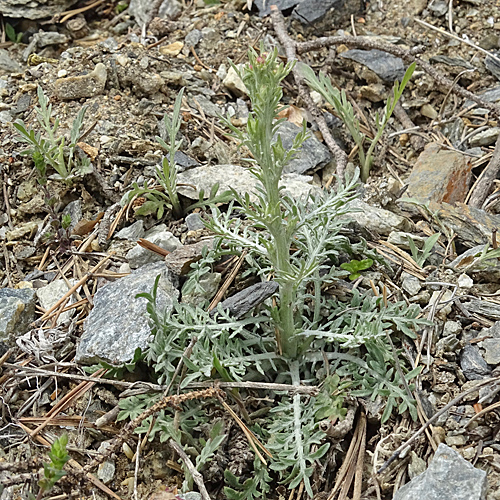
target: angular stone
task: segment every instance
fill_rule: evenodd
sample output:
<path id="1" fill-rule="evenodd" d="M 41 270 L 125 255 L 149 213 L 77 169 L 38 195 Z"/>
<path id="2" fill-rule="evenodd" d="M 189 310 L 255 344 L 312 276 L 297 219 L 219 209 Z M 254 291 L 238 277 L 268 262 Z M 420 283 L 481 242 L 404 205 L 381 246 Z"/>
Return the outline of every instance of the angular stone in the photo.
<path id="1" fill-rule="evenodd" d="M 406 181 L 409 186 L 405 197 L 414 198 L 424 203 L 430 201 L 452 203 L 463 202 L 468 192 L 471 175 L 472 163 L 467 161 L 465 156 L 454 151 L 442 149 L 440 144 L 430 143 L 420 155 L 412 170 L 411 174 Z"/>
<path id="2" fill-rule="evenodd" d="M 353 219 L 361 226 L 371 231 L 373 231 L 381 235 L 387 235 L 395 230 L 406 231 L 410 231 L 411 227 L 411 222 L 407 219 L 387 210 L 376 207 L 374 207 L 359 199 L 349 202 L 349 207 L 354 210 L 348 214 L 345 218 Z"/>
<path id="3" fill-rule="evenodd" d="M 187 304 L 200 307 L 204 302 L 209 301 L 214 297 L 218 290 L 221 279 L 221 273 L 207 273 L 197 282 L 195 287 L 190 287 L 188 291 L 185 285 L 182 290 L 182 297 L 181 302 Z M 187 285 L 190 282 L 186 282 Z"/>
<path id="4" fill-rule="evenodd" d="M 178 238 L 175 237 L 171 232 L 167 231 L 164 223 L 151 229 L 145 233 L 144 238 L 150 242 L 170 252 L 174 251 L 178 247 L 182 245 Z M 126 256 L 132 269 L 136 269 L 150 263 L 162 261 L 164 257 L 152 251 L 137 245 L 129 251 Z"/>
<path id="5" fill-rule="evenodd" d="M 351 49 L 338 55 L 343 58 L 352 60 L 367 67 L 383 80 L 388 82 L 401 81 L 401 80 L 405 73 L 405 67 L 402 59 L 376 49 L 371 50 Z"/>
<path id="6" fill-rule="evenodd" d="M 205 247 L 211 248 L 213 244 L 213 238 L 208 240 L 203 240 L 193 244 L 180 246 L 165 257 L 165 263 L 168 269 L 169 269 L 175 274 L 182 276 L 187 274 L 191 268 L 191 264 L 200 260 L 202 256 L 202 252 Z"/>
<path id="7" fill-rule="evenodd" d="M 94 307 L 90 313 L 84 325 L 84 331 L 76 351 L 76 362 L 90 364 L 102 361 L 113 364 L 119 364 L 131 361 L 137 348 L 145 349 L 150 341 L 151 329 L 148 322 L 149 318 L 146 309 L 147 301 L 143 298 L 136 298 L 137 294 L 152 291 L 157 276 L 161 275 L 157 293 L 157 306 L 160 311 L 172 307 L 173 300 L 177 300 L 178 292 L 167 279 L 165 266 L 162 261 L 143 267 L 139 270 L 121 279 L 109 283 L 98 290 L 94 296 Z"/>
<path id="8" fill-rule="evenodd" d="M 135 222 L 131 225 L 123 228 L 117 233 L 113 236 L 117 239 L 123 239 L 131 241 L 136 241 L 144 236 L 144 221 L 140 220 Z"/>
<path id="9" fill-rule="evenodd" d="M 22 66 L 10 57 L 8 52 L 4 49 L 0 49 L 0 75 L 3 75 L 13 73 L 19 73 L 23 71 Z M 0 8 L 1 13 L 1 6 Z M 1 5 L 1 0 L 0 4 Z"/>
<path id="10" fill-rule="evenodd" d="M 180 194 L 194 200 L 199 200 L 198 192 L 203 189 L 205 193 L 209 193 L 214 184 L 219 183 L 219 193 L 232 188 L 242 195 L 249 193 L 251 201 L 256 201 L 257 199 L 254 193 L 258 182 L 248 169 L 234 165 L 205 165 L 182 172 L 178 174 L 178 184 L 190 184 L 195 186 L 196 190 L 188 186 L 179 186 L 178 190 Z M 296 198 L 305 198 L 309 192 L 317 192 L 319 189 L 311 185 L 312 177 L 303 175 L 293 174 L 283 174 L 280 185 L 283 186 L 286 193 Z"/>
<path id="11" fill-rule="evenodd" d="M 498 321 L 500 320 L 500 305 L 495 303 L 483 300 L 470 300 L 472 301 L 463 304 L 464 308 L 471 313 L 475 313 L 488 318 Z"/>
<path id="12" fill-rule="evenodd" d="M 28 2 L 21 0 L 0 0 L 0 11 L 5 17 L 35 19 L 49 18 L 68 9 L 78 1 L 76 0 L 33 0 Z"/>
<path id="13" fill-rule="evenodd" d="M 477 346 L 471 345 L 470 344 L 465 346 L 460 355 L 460 366 L 465 376 L 469 380 L 479 380 L 491 375 L 491 370 L 483 358 Z"/>
<path id="14" fill-rule="evenodd" d="M 222 309 L 230 315 L 238 319 L 244 316 L 245 314 L 270 297 L 278 290 L 279 286 L 275 281 L 268 281 L 255 284 L 237 293 L 225 300 L 221 302 L 217 308 L 211 311 L 210 315 L 212 316 L 216 313 L 218 308 Z"/>
<path id="15" fill-rule="evenodd" d="M 444 444 L 440 444 L 427 470 L 399 489 L 394 496 L 392 500 L 414 500 L 418 499 L 433 500 L 486 500 L 487 481 L 486 472 L 476 468 L 461 457 L 459 453 Z"/>
<path id="16" fill-rule="evenodd" d="M 105 87 L 107 76 L 107 71 L 105 66 L 103 63 L 99 63 L 95 66 L 94 70 L 86 75 L 56 79 L 54 86 L 56 95 L 61 99 L 68 100 L 91 97 L 101 94 Z"/>
<path id="17" fill-rule="evenodd" d="M 303 144 L 296 157 L 289 162 L 284 168 L 284 173 L 292 173 L 301 174 L 311 170 L 316 170 L 323 167 L 330 161 L 332 157 L 327 147 L 320 142 L 312 133 Z M 281 138 L 285 150 L 291 149 L 294 139 L 301 130 L 301 128 L 288 121 L 281 124 L 278 134 Z"/>
<path id="18" fill-rule="evenodd" d="M 185 222 L 189 231 L 195 231 L 201 229 L 203 229 L 205 226 L 201 217 L 200 214 L 196 213 L 191 213 L 185 217 Z"/>
<path id="19" fill-rule="evenodd" d="M 475 147 L 488 146 L 494 144 L 496 141 L 500 132 L 500 127 L 492 127 L 474 135 L 469 141 L 470 148 Z"/>
<path id="20" fill-rule="evenodd" d="M 231 91 L 237 96 L 248 95 L 248 90 L 243 82 L 232 66 L 231 66 L 228 71 L 226 76 L 222 82 L 225 87 Z M 241 68 L 243 65 L 238 66 Z"/>
<path id="21" fill-rule="evenodd" d="M 4 288 L 0 290 L 0 342 L 6 344 L 10 347 L 14 346 L 16 341 L 17 337 L 26 333 L 30 329 L 30 325 L 34 320 L 36 297 L 34 290 L 29 288 L 19 289 Z"/>
<path id="22" fill-rule="evenodd" d="M 485 211 L 461 203 L 457 203 L 453 206 L 447 203 L 443 203 L 439 204 L 431 202 L 430 208 L 444 225 L 454 232 L 461 243 L 465 246 L 470 248 L 479 245 L 484 244 L 484 241 L 489 241 L 493 230 L 497 230 L 500 226 L 500 216 L 486 213 Z"/>
<path id="23" fill-rule="evenodd" d="M 70 287 L 62 278 L 57 280 L 53 281 L 44 287 L 37 289 L 36 294 L 43 309 L 48 310 L 60 300 L 76 282 L 76 281 L 70 279 Z M 57 320 L 57 325 L 67 322 L 73 315 L 75 311 L 73 309 L 60 314 Z M 70 305 L 75 301 L 72 295 L 66 305 Z"/>

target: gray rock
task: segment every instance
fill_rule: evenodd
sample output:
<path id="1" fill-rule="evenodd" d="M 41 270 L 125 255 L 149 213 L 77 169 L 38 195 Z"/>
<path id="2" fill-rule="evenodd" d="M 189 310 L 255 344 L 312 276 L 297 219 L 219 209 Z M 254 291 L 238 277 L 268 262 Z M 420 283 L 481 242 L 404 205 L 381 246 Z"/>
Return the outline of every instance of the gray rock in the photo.
<path id="1" fill-rule="evenodd" d="M 148 0 L 131 0 L 129 4 L 129 15 L 135 18 L 136 22 L 140 25 L 145 23 L 151 10 L 153 3 Z M 164 0 L 161 5 L 158 13 L 158 17 L 163 18 L 174 18 L 181 12 L 182 4 L 177 0 Z"/>
<path id="2" fill-rule="evenodd" d="M 405 70 L 404 64 L 402 59 L 391 55 L 385 52 L 375 49 L 368 51 L 357 49 L 351 49 L 340 54 L 341 58 L 349 59 L 364 65 L 379 76 L 383 81 L 393 82 L 397 80 L 401 81 L 402 77 L 404 76 Z"/>
<path id="3" fill-rule="evenodd" d="M 200 165 L 199 162 L 180 151 L 176 151 L 174 156 L 175 162 L 177 166 L 178 172 L 180 172 L 190 168 L 196 167 Z"/>
<path id="4" fill-rule="evenodd" d="M 467 69 L 474 69 L 474 66 L 464 59 L 460 57 L 451 57 L 443 55 L 435 55 L 428 60 L 433 63 L 442 63 L 450 66 L 463 67 Z"/>
<path id="5" fill-rule="evenodd" d="M 196 102 L 198 103 L 205 114 L 211 117 L 219 118 L 223 113 L 220 107 L 215 104 L 208 98 L 202 95 L 197 95 L 190 99 L 189 98 L 190 105 L 195 109 L 199 108 L 197 107 Z"/>
<path id="6" fill-rule="evenodd" d="M 331 9 L 340 7 L 344 2 L 341 0 L 276 0 L 271 3 L 265 0 L 255 0 L 254 3 L 259 11 L 261 18 L 270 14 L 270 5 L 274 4 L 278 6 L 279 10 L 283 11 L 287 11 L 293 8 L 292 17 L 299 20 L 304 24 L 314 23 L 322 19 Z"/>
<path id="7" fill-rule="evenodd" d="M 28 110 L 31 104 L 32 99 L 30 94 L 26 93 L 27 94 L 22 94 L 17 101 L 16 106 L 16 107 L 13 112 L 17 115 L 21 114 Z"/>
<path id="8" fill-rule="evenodd" d="M 303 0 L 294 10 L 292 14 L 293 18 L 297 19 L 304 24 L 314 23 L 321 20 L 330 10 L 340 7 L 344 2 L 341 0 Z"/>
<path id="9" fill-rule="evenodd" d="M 437 1 L 431 3 L 428 8 L 431 10 L 436 17 L 441 17 L 445 15 L 447 13 L 448 9 L 448 3 L 441 0 L 437 0 Z"/>
<path id="10" fill-rule="evenodd" d="M 204 165 L 178 174 L 178 184 L 192 184 L 197 188 L 195 190 L 187 186 L 179 186 L 178 190 L 180 194 L 190 199 L 199 200 L 198 192 L 202 189 L 208 194 L 215 183 L 219 183 L 219 193 L 232 188 L 242 195 L 249 193 L 251 201 L 256 201 L 256 197 L 254 193 L 258 182 L 248 169 L 234 165 Z M 319 189 L 309 184 L 312 180 L 312 177 L 303 175 L 293 174 L 283 174 L 280 185 L 284 187 L 286 193 L 297 198 L 305 198 L 309 192 L 317 192 Z"/>
<path id="11" fill-rule="evenodd" d="M 278 290 L 279 286 L 275 281 L 268 281 L 255 284 L 237 293 L 220 303 L 217 309 L 212 310 L 210 314 L 212 316 L 216 313 L 218 308 L 220 308 L 237 319 L 239 319 L 258 305 L 273 295 Z"/>
<path id="12" fill-rule="evenodd" d="M 182 276 L 187 274 L 191 268 L 191 264 L 201 259 L 203 251 L 205 247 L 209 248 L 213 247 L 214 239 L 202 240 L 190 245 L 181 245 L 165 257 L 165 263 L 168 269 L 177 275 Z"/>
<path id="13" fill-rule="evenodd" d="M 465 346 L 460 355 L 460 365 L 465 377 L 469 380 L 479 380 L 491 375 L 491 370 L 483 358 L 477 346 L 471 345 L 470 344 Z"/>
<path id="14" fill-rule="evenodd" d="M 199 43 L 203 36 L 201 31 L 197 29 L 193 29 L 193 30 L 189 32 L 185 38 L 184 43 L 185 46 L 191 48 L 189 47 L 194 47 Z"/>
<path id="15" fill-rule="evenodd" d="M 7 344 L 9 347 L 14 346 L 17 337 L 26 333 L 30 328 L 30 323 L 34 321 L 35 305 L 35 291 L 29 288 L 19 289 L 4 288 L 0 290 L 0 342 Z"/>
<path id="16" fill-rule="evenodd" d="M 23 71 L 22 67 L 14 60 L 10 57 L 7 51 L 3 49 L 0 49 L 0 75 L 4 75 L 12 73 L 19 73 Z M 2 0 L 0 0 L 0 12 L 2 11 L 1 6 Z"/>
<path id="17" fill-rule="evenodd" d="M 54 305 L 67 293 L 70 288 L 64 279 L 60 279 L 54 281 L 43 287 L 36 290 L 36 294 L 41 305 L 46 311 Z M 75 311 L 73 309 L 60 314 L 57 320 L 57 326 L 64 323 L 71 319 Z M 70 305 L 75 301 L 71 295 L 66 305 Z M 70 280 L 71 287 L 77 282 L 73 280 Z"/>
<path id="18" fill-rule="evenodd" d="M 485 317 L 490 318 L 496 321 L 500 320 L 500 305 L 490 302 L 483 300 L 472 300 L 469 302 L 464 304 L 465 309 L 470 312 L 478 314 Z"/>
<path id="19" fill-rule="evenodd" d="M 489 56 L 487 56 L 484 61 L 484 64 L 486 68 L 493 76 L 499 80 L 500 80 L 500 62 L 499 62 L 495 59 Z M 495 53 L 495 56 L 498 57 L 499 53 Z"/>
<path id="20" fill-rule="evenodd" d="M 349 202 L 349 206 L 353 211 L 348 214 L 347 218 L 355 220 L 361 226 L 371 231 L 374 231 L 382 235 L 387 235 L 395 230 L 408 231 L 412 228 L 408 220 L 389 211 L 381 208 L 374 207 L 359 199 Z"/>
<path id="21" fill-rule="evenodd" d="M 178 298 L 178 292 L 167 279 L 165 265 L 161 262 L 145 266 L 128 276 L 107 284 L 98 290 L 94 296 L 94 306 L 85 323 L 83 335 L 77 348 L 76 357 L 77 362 L 93 364 L 101 360 L 114 364 L 120 364 L 131 360 L 137 348 L 145 349 L 149 342 L 151 335 L 146 308 L 147 301 L 143 298 L 135 298 L 138 293 L 151 292 L 157 275 L 161 274 L 157 295 L 157 305 L 160 310 L 172 307 L 172 302 Z"/>
<path id="22" fill-rule="evenodd" d="M 413 500 L 417 499 L 434 500 L 485 500 L 487 483 L 486 472 L 475 468 L 468 462 L 463 459 L 459 453 L 444 444 L 440 444 L 427 470 L 399 489 L 392 500 Z"/>
<path id="23" fill-rule="evenodd" d="M 198 213 L 191 213 L 185 217 L 185 222 L 189 231 L 195 231 L 201 229 L 203 229 L 205 226 L 201 217 Z"/>
<path id="24" fill-rule="evenodd" d="M 40 19 L 54 16 L 56 14 L 64 12 L 77 2 L 77 0 L 52 0 L 48 1 L 44 0 L 33 0 L 28 2 L 21 0 L 0 0 L 0 12 L 6 17 L 34 19 Z"/>
<path id="25" fill-rule="evenodd" d="M 136 242 L 138 239 L 143 237 L 145 233 L 144 230 L 144 220 L 138 220 L 131 225 L 124 228 L 119 231 L 115 236 L 115 238 L 120 239 L 132 241 Z"/>
<path id="26" fill-rule="evenodd" d="M 52 45 L 58 45 L 62 44 L 67 43 L 69 39 L 67 36 L 56 31 L 49 31 L 45 32 L 41 31 L 39 33 L 35 33 L 31 38 L 30 42 L 23 52 L 23 57 L 26 61 L 30 55 L 45 47 Z"/>
<path id="27" fill-rule="evenodd" d="M 64 209 L 63 214 L 68 214 L 71 218 L 71 223 L 68 230 L 72 231 L 76 224 L 82 220 L 82 201 L 79 199 L 69 203 Z"/>
<path id="28" fill-rule="evenodd" d="M 1 111 L 0 114 L 0 123 L 12 123 L 14 119 L 13 118 L 12 114 L 7 111 Z"/>
<path id="29" fill-rule="evenodd" d="M 493 365 L 500 365 L 500 321 L 496 321 L 490 328 L 484 329 L 480 332 L 479 337 L 493 337 L 491 338 L 487 338 L 478 344 L 482 348 L 485 350 L 484 358 L 487 363 Z"/>
<path id="30" fill-rule="evenodd" d="M 91 97 L 101 94 L 103 91 L 106 83 L 107 75 L 107 71 L 105 66 L 103 63 L 99 63 L 95 66 L 94 70 L 86 75 L 63 78 L 57 79 L 54 86 L 56 95 L 61 99 L 68 100 Z"/>
<path id="31" fill-rule="evenodd" d="M 144 238 L 152 243 L 159 246 L 165 250 L 171 252 L 182 245 L 178 238 L 177 238 L 170 232 L 166 230 L 166 225 L 162 224 L 151 229 L 145 233 Z M 163 257 L 158 254 L 140 246 L 137 245 L 129 251 L 126 256 L 132 269 L 136 269 L 145 265 L 155 262 L 163 261 Z"/>
<path id="32" fill-rule="evenodd" d="M 320 142 L 312 133 L 309 138 L 304 142 L 297 156 L 284 167 L 284 173 L 291 173 L 302 174 L 307 171 L 312 170 L 316 170 L 325 166 L 330 161 L 332 157 L 327 147 Z M 302 129 L 290 122 L 286 121 L 280 127 L 278 134 L 281 138 L 285 150 L 291 149 L 294 139 Z"/>
<path id="33" fill-rule="evenodd" d="M 109 484 L 113 480 L 115 473 L 116 467 L 114 461 L 108 460 L 100 464 L 97 471 L 97 478 L 105 484 Z"/>
<path id="34" fill-rule="evenodd" d="M 471 148 L 491 145 L 495 143 L 497 139 L 500 132 L 500 127 L 492 127 L 476 134 L 470 138 L 469 143 Z"/>
<path id="35" fill-rule="evenodd" d="M 403 272 L 402 287 L 409 295 L 413 297 L 414 295 L 418 294 L 422 287 L 421 283 L 420 283 L 419 279 L 412 275 Z"/>

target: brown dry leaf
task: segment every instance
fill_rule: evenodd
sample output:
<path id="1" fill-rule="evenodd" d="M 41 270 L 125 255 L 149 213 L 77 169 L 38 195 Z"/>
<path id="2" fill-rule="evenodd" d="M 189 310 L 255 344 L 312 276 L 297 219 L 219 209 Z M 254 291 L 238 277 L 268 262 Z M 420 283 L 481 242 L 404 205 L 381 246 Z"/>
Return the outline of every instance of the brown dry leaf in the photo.
<path id="1" fill-rule="evenodd" d="M 98 148 L 93 147 L 88 144 L 83 142 L 76 143 L 78 144 L 76 145 L 81 149 L 87 154 L 93 163 L 99 152 Z"/>
<path id="2" fill-rule="evenodd" d="M 300 127 L 302 127 L 303 120 L 305 119 L 305 111 L 301 108 L 299 108 L 293 105 L 289 105 L 286 109 L 282 110 L 278 115 L 279 119 L 284 118 L 288 121 Z"/>
<path id="3" fill-rule="evenodd" d="M 83 236 L 91 232 L 104 215 L 104 212 L 100 212 L 97 216 L 95 220 L 90 221 L 83 219 L 78 222 L 73 229 L 72 234 L 73 235 Z"/>

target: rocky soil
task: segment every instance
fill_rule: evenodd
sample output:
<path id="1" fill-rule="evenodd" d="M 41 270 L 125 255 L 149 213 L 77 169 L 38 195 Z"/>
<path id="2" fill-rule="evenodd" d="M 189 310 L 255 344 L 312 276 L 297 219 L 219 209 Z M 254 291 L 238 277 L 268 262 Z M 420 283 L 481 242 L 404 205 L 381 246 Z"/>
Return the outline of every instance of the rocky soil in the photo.
<path id="1" fill-rule="evenodd" d="M 221 188 L 250 192 L 256 183 L 241 164 L 245 153 L 227 134 L 219 115 L 229 115 L 234 126 L 244 126 L 250 109 L 245 89 L 227 61 L 245 62 L 248 48 L 279 46 L 285 60 L 285 49 L 269 12 L 269 2 L 233 0 L 217 2 L 169 2 L 142 32 L 150 4 L 133 1 L 121 12 L 118 4 L 100 2 L 86 11 L 83 4 L 57 6 L 55 12 L 26 10 L 0 0 L 4 29 L 7 23 L 21 36 L 17 44 L 4 35 L 0 44 L 0 313 L 0 405 L 0 480 L 7 486 L 0 499 L 23 498 L 46 457 L 46 445 L 63 429 L 70 431 L 71 473 L 53 498 L 175 498 L 173 492 L 182 480 L 170 449 L 157 438 L 142 448 L 140 470 L 127 443 L 100 463 L 93 483 L 79 471 L 102 453 L 124 425 L 116 420 L 118 400 L 137 380 L 150 380 L 140 369 L 104 383 L 95 383 L 81 367 L 101 362 L 116 365 L 132 361 L 135 349 L 146 345 L 150 334 L 144 303 L 135 300 L 135 294 L 150 290 L 158 273 L 167 265 L 178 273 L 194 259 L 185 248 L 211 235 L 201 221 L 207 217 L 202 209 L 176 221 L 171 214 L 138 216 L 141 197 L 129 204 L 119 203 L 134 183 L 151 182 L 164 153 L 155 136 L 166 137 L 162 117 L 171 112 L 180 88 L 186 88 L 181 109 L 183 147 L 177 155 L 179 192 L 186 207 L 218 182 Z M 340 496 L 334 485 L 357 431 L 359 415 L 345 427 L 315 498 L 483 498 L 500 499 L 500 458 L 498 398 L 500 374 L 500 265 L 496 231 L 500 224 L 498 197 L 500 90 L 500 19 L 495 1 L 397 0 L 391 3 L 281 2 L 287 34 L 298 43 L 336 36 L 344 38 L 313 51 L 297 45 L 298 57 L 314 69 L 329 72 L 336 86 L 346 90 L 366 134 L 373 137 L 375 114 L 382 109 L 395 81 L 416 56 L 428 65 L 419 64 L 376 151 L 375 165 L 356 202 L 354 230 L 393 267 L 364 271 L 359 285 L 420 306 L 434 326 L 421 331 L 407 355 L 424 368 L 416 386 L 420 422 L 403 415 L 380 425 L 381 406 L 363 403 L 367 416 L 366 449 L 359 467 L 363 475 L 362 489 L 347 496 L 351 482 Z M 319 108 L 328 132 L 356 164 L 354 145 L 341 121 L 319 95 L 313 92 L 309 103 L 300 96 L 292 75 L 284 82 L 285 103 L 290 105 L 280 134 L 288 148 L 305 118 L 312 133 L 299 156 L 288 166 L 282 182 L 292 196 L 332 187 L 340 161 L 310 104 Z M 40 187 L 32 160 L 20 154 L 25 148 L 12 124 L 17 119 L 36 129 L 37 88 L 48 97 L 62 134 L 68 135 L 78 111 L 87 107 L 76 155 L 90 160 L 93 171 L 66 183 L 49 176 L 45 191 Z M 426 430 L 381 474 L 374 473 L 424 425 Z M 422 250 L 412 254 L 409 237 L 421 248 L 436 231 L 442 235 L 424 259 Z M 291 493 L 277 484 L 269 498 L 301 498 L 302 490 Z M 165 307 L 179 296 L 175 286 L 160 293 Z M 232 439 L 231 446 L 243 455 L 249 449 L 245 440 Z M 214 296 L 222 281 L 221 276 L 204 287 Z M 59 228 L 63 213 L 72 216 L 68 230 Z M 239 279 L 223 298 L 247 286 Z M 224 498 L 221 488 L 212 485 L 212 498 Z M 352 42 L 367 35 L 372 46 Z M 224 280 L 230 266 L 218 263 Z M 51 208 L 47 203 L 47 192 L 55 199 Z M 226 443 L 225 456 L 235 457 Z M 350 293 L 349 283 L 337 293 Z M 121 440 L 138 447 L 136 439 Z"/>

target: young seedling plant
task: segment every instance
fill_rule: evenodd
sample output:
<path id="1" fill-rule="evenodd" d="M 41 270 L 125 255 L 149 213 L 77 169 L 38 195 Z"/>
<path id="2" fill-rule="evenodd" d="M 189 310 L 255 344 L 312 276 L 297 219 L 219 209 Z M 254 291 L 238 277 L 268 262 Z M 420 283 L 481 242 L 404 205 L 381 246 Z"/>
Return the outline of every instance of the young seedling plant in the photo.
<path id="1" fill-rule="evenodd" d="M 388 331 L 393 336 L 415 336 L 414 329 L 425 321 L 418 318 L 419 306 L 402 303 L 384 303 L 381 298 L 354 291 L 350 302 L 341 302 L 327 295 L 324 289 L 346 274 L 339 266 L 341 255 L 371 255 L 364 241 L 353 243 L 342 233 L 350 201 L 356 197 L 357 175 L 338 181 L 337 192 L 312 191 L 301 199 L 289 196 L 280 184 L 283 168 L 296 155 L 307 136 L 306 124 L 299 130 L 292 147 L 285 150 L 280 137 L 281 83 L 291 71 L 293 63 L 281 64 L 277 50 L 257 53 L 251 48 L 248 62 L 242 70 L 233 66 L 245 84 L 252 106 L 246 128 L 241 130 L 226 122 L 232 133 L 250 153 L 249 169 L 258 187 L 251 193 L 232 192 L 233 201 L 225 212 L 213 206 L 208 227 L 219 237 L 216 245 L 195 264 L 183 290 L 191 288 L 209 275 L 213 264 L 224 253 L 240 254 L 246 249 L 247 277 L 264 280 L 271 278 L 279 285 L 277 296 L 241 318 L 235 318 L 219 305 L 212 314 L 207 311 L 208 301 L 194 305 L 177 302 L 171 310 L 163 311 L 156 305 L 159 277 L 151 294 L 140 294 L 147 299 L 154 339 L 145 353 L 144 360 L 155 368 L 159 383 L 169 384 L 175 381 L 177 365 L 181 359 L 187 368 L 180 389 L 191 382 L 210 379 L 216 374 L 223 380 L 255 380 L 293 384 L 298 387 L 305 383 L 321 386 L 320 394 L 312 398 L 298 394 L 272 396 L 276 402 L 257 418 L 246 422 L 272 455 L 270 464 L 256 457 L 252 475 L 240 479 L 231 471 L 226 471 L 226 497 L 239 500 L 266 499 L 270 482 L 277 479 L 292 489 L 302 484 L 308 497 L 314 496 L 312 474 L 331 446 L 319 422 L 331 422 L 345 415 L 344 392 L 349 385 L 351 393 L 364 397 L 385 398 L 388 402 L 384 422 L 394 409 L 416 418 L 415 402 L 405 389 L 420 369 L 395 368 L 394 354 L 387 340 Z M 171 438 L 188 446 L 191 453 L 211 459 L 215 437 L 211 435 L 210 448 L 207 441 L 193 440 L 193 430 L 209 425 L 202 406 L 188 404 L 177 421 L 165 412 L 158 416 L 150 434 L 152 440 L 158 431 L 162 442 Z M 143 394 L 122 401 L 120 418 L 133 418 L 156 400 Z M 146 419 L 136 432 L 147 433 L 151 422 Z M 368 260 L 363 258 L 353 272 L 367 268 Z M 185 351 L 194 336 L 197 340 L 186 357 Z"/>
<path id="2" fill-rule="evenodd" d="M 344 123 L 349 131 L 358 149 L 358 154 L 361 167 L 361 178 L 364 183 L 368 179 L 371 167 L 373 163 L 373 156 L 376 145 L 380 139 L 399 100 L 415 69 L 416 64 L 412 63 L 406 71 L 400 84 L 397 80 L 393 88 L 393 96 L 388 98 L 386 105 L 381 115 L 377 112 L 375 117 L 376 127 L 375 137 L 369 141 L 370 145 L 365 153 L 365 142 L 369 139 L 361 132 L 359 121 L 355 115 L 354 110 L 346 95 L 345 90 L 340 90 L 333 86 L 329 77 L 322 72 L 317 78 L 312 68 L 305 64 L 301 64 L 300 69 L 308 85 L 314 90 L 321 94 L 326 101 L 333 107 L 338 115 Z"/>
<path id="3" fill-rule="evenodd" d="M 12 125 L 20 132 L 19 139 L 30 146 L 20 154 L 31 156 L 38 170 L 46 171 L 49 166 L 57 172 L 50 177 L 70 184 L 75 177 L 82 176 L 93 171 L 89 157 L 79 157 L 76 153 L 77 143 L 80 136 L 87 107 L 82 107 L 73 122 L 69 142 L 66 146 L 66 138 L 59 134 L 59 118 L 52 119 L 52 106 L 39 86 L 37 91 L 39 106 L 35 107 L 36 119 L 43 132 L 37 132 L 32 128 L 27 127 L 22 120 L 18 120 Z"/>
<path id="4" fill-rule="evenodd" d="M 166 209 L 171 209 L 173 217 L 177 220 L 182 217 L 184 213 L 177 190 L 177 164 L 174 155 L 180 150 L 183 140 L 177 140 L 177 136 L 180 130 L 182 122 L 181 108 L 184 91 L 183 87 L 176 98 L 171 118 L 168 114 L 164 114 L 164 123 L 167 134 L 168 143 L 159 136 L 155 138 L 167 153 L 162 160 L 161 166 L 157 166 L 155 170 L 155 179 L 159 187 L 150 187 L 145 180 L 143 187 L 134 182 L 132 189 L 123 196 L 121 202 L 122 206 L 126 205 L 139 196 L 144 196 L 147 200 L 134 212 L 139 216 L 144 216 L 155 213 L 158 220 L 162 218 Z M 199 201 L 187 207 L 186 212 L 195 208 L 214 203 L 228 202 L 230 198 L 230 192 L 226 191 L 218 195 L 218 185 L 215 185 L 206 201 L 202 190 L 199 194 Z"/>

